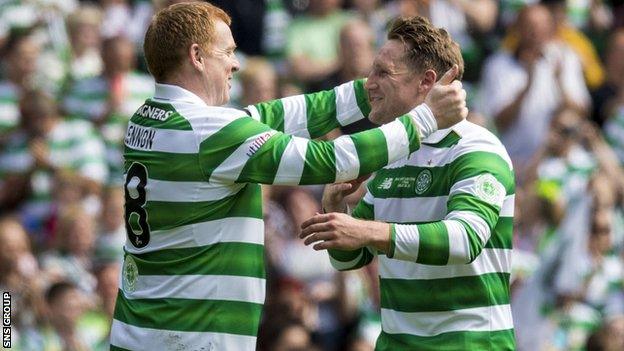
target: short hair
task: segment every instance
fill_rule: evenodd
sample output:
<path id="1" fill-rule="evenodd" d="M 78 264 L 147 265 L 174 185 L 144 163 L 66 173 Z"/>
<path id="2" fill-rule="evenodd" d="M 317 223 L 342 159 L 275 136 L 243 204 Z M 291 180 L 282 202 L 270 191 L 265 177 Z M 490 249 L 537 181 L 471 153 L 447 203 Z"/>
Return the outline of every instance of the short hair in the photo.
<path id="1" fill-rule="evenodd" d="M 76 285 L 69 281 L 60 281 L 51 285 L 47 290 L 45 294 L 45 299 L 48 304 L 52 304 L 58 301 L 58 299 L 65 295 L 66 293 L 77 289 Z"/>
<path id="2" fill-rule="evenodd" d="M 461 80 L 464 70 L 464 63 L 459 45 L 454 42 L 446 30 L 434 26 L 426 19 L 420 16 L 399 18 L 393 22 L 387 36 L 388 40 L 398 40 L 402 42 L 406 45 L 406 59 L 409 67 L 421 72 L 431 69 L 437 73 L 437 79 L 441 78 L 445 72 L 452 68 L 456 64 L 460 68 L 456 79 Z"/>
<path id="3" fill-rule="evenodd" d="M 148 69 L 158 83 L 167 79 L 171 73 L 178 69 L 186 55 L 186 51 L 193 44 L 197 44 L 206 50 L 214 42 L 216 35 L 216 21 L 221 20 L 229 26 L 231 22 L 230 17 L 220 8 L 205 2 L 186 2 L 172 5 L 158 12 L 152 19 L 146 33 L 143 47 Z"/>

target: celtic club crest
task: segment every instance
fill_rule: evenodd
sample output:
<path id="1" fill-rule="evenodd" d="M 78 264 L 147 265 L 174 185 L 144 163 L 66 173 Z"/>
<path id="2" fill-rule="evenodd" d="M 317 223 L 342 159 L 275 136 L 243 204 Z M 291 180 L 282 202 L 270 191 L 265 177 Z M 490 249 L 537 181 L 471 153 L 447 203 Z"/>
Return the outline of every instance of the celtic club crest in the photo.
<path id="1" fill-rule="evenodd" d="M 136 288 L 136 282 L 138 278 L 138 268 L 132 256 L 128 255 L 125 258 L 125 260 L 122 275 L 123 273 L 123 290 L 126 292 L 134 292 Z"/>
<path id="2" fill-rule="evenodd" d="M 432 174 L 430 170 L 426 169 L 420 172 L 416 179 L 416 181 L 415 190 L 416 194 L 422 194 L 430 188 L 432 181 Z"/>
<path id="3" fill-rule="evenodd" d="M 476 178 L 475 183 L 475 188 L 476 196 L 480 199 L 490 204 L 501 206 L 505 196 L 505 190 L 502 184 L 491 174 L 485 174 L 480 175 Z"/>

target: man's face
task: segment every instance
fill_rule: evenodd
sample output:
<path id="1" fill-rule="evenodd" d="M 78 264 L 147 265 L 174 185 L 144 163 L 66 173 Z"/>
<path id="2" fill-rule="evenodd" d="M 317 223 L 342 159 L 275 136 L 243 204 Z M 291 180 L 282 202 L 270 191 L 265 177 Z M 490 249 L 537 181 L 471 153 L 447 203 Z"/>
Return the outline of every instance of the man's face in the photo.
<path id="1" fill-rule="evenodd" d="M 231 86 L 230 80 L 232 79 L 233 73 L 239 70 L 239 63 L 234 53 L 236 46 L 229 27 L 223 21 L 217 21 L 216 26 L 216 41 L 208 48 L 209 52 L 203 55 L 205 59 L 203 72 L 205 89 L 208 91 L 214 105 L 223 105 L 229 101 L 229 90 Z"/>
<path id="2" fill-rule="evenodd" d="M 371 106 L 371 111 L 369 115 L 369 120 L 374 123 L 379 124 L 385 124 L 408 112 L 420 103 L 424 102 L 424 96 L 419 95 L 419 84 L 421 75 L 408 68 L 404 59 L 405 51 L 405 47 L 403 43 L 397 40 L 388 40 L 380 50 L 373 63 L 373 67 L 369 75 L 365 85 Z"/>
<path id="3" fill-rule="evenodd" d="M 33 40 L 29 38 L 20 41 L 13 52 L 9 54 L 8 63 L 9 75 L 22 78 L 32 76 L 36 71 L 37 63 L 37 59 L 40 54 L 40 46 Z"/>
<path id="4" fill-rule="evenodd" d="M 131 70 L 135 63 L 135 53 L 133 45 L 128 39 L 118 38 L 107 46 L 103 52 L 103 60 L 107 71 L 111 73 L 118 74 L 125 73 Z"/>

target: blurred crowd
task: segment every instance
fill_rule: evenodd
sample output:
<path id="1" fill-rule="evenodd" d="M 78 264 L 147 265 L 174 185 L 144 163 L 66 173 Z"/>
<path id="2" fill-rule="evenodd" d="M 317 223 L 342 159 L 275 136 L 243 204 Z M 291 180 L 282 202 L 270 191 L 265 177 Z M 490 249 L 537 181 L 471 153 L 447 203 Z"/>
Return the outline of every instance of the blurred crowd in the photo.
<path id="1" fill-rule="evenodd" d="M 624 0 L 221 0 L 212 2 L 229 12 L 241 66 L 233 85 L 231 106 L 238 107 L 290 95 L 329 89 L 343 82 L 367 76 L 377 49 L 384 42 L 387 25 L 396 16 L 422 15 L 446 29 L 461 46 L 466 66 L 464 80 L 471 112 L 468 119 L 497 133 L 514 161 L 517 182 L 512 283 L 512 294 L 517 343 L 520 350 L 624 350 Z M 151 15 L 174 0 L 0 0 L 0 290 L 13 294 L 13 348 L 19 350 L 108 350 L 108 335 L 116 297 L 125 236 L 122 151 L 126 123 L 137 107 L 153 93 L 154 85 L 142 58 L 142 39 Z M 267 298 L 258 341 L 260 350 L 372 350 L 380 328 L 378 283 L 375 263 L 359 271 L 340 273 L 331 268 L 327 254 L 307 248 L 297 237 L 300 224 L 320 210 L 321 186 L 294 187 L 263 187 L 266 230 Z M 329 133 L 327 139 L 372 127 L 368 120 Z M 364 193 L 362 188 L 349 199 L 354 205 Z"/>

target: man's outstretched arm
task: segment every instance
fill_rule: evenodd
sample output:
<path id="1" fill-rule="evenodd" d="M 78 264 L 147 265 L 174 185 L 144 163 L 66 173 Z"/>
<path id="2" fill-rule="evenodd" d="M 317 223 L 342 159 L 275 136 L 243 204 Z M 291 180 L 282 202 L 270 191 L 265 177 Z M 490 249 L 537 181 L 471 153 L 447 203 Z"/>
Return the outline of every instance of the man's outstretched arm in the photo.
<path id="1" fill-rule="evenodd" d="M 297 95 L 251 105 L 246 108 L 252 117 L 275 130 L 291 135 L 311 139 L 321 137 L 335 128 L 348 125 L 367 117 L 370 111 L 370 106 L 364 86 L 364 78 L 342 84 L 332 89 L 309 94 Z"/>

